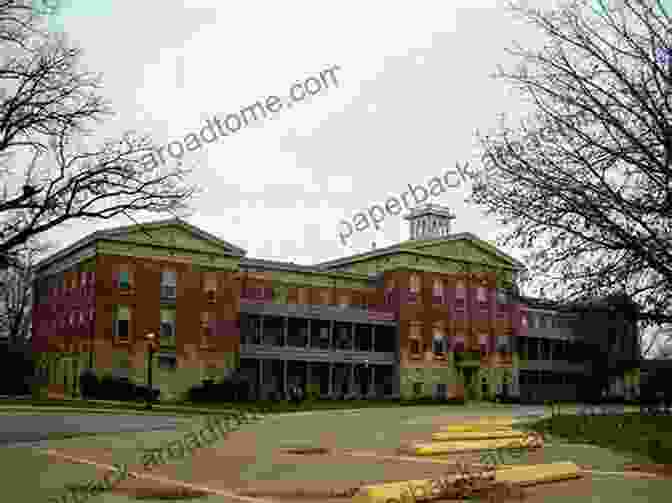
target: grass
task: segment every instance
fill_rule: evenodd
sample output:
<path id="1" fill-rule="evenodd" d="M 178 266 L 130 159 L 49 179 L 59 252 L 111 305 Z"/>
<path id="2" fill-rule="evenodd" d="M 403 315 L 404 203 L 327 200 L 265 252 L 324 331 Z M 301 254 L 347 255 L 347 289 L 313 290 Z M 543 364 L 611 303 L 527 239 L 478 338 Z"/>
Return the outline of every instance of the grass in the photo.
<path id="1" fill-rule="evenodd" d="M 126 413 L 156 415 L 174 414 L 179 415 L 192 415 L 215 414 L 225 410 L 247 409 L 262 406 L 273 413 L 289 413 L 322 410 L 344 410 L 378 408 L 393 408 L 413 406 L 444 406 L 463 407 L 461 403 L 439 403 L 422 400 L 327 400 L 304 401 L 300 404 L 284 401 L 226 402 L 206 403 L 179 402 L 160 404 L 155 404 L 151 410 L 146 410 L 143 402 L 117 402 L 74 399 L 70 400 L 10 400 L 0 401 L 0 413 L 11 413 L 31 411 L 62 413 L 64 409 L 72 409 L 79 413 Z"/>
<path id="2" fill-rule="evenodd" d="M 532 424 L 531 429 L 561 438 L 570 443 L 590 444 L 602 447 L 607 447 L 616 451 L 639 454 L 647 457 L 656 463 L 665 464 L 672 464 L 672 416 L 650 416 L 635 414 L 626 414 L 613 416 L 587 416 L 561 415 L 543 419 Z"/>
<path id="3" fill-rule="evenodd" d="M 386 477 L 386 465 L 362 458 L 353 458 L 349 464 L 311 463 L 312 455 L 298 464 L 273 462 L 273 451 L 290 448 L 307 449 L 325 447 L 325 434 L 341 448 L 363 450 L 399 446 L 401 432 L 415 431 L 419 434 L 436 430 L 435 415 L 465 416 L 514 414 L 516 407 L 471 404 L 465 407 L 439 406 L 383 408 L 363 410 L 355 414 L 337 411 L 318 412 L 314 415 L 278 416 L 240 428 L 255 433 L 256 460 L 240 469 L 241 479 L 248 481 L 294 480 L 349 481 L 372 480 Z M 30 448 L 0 449 L 0 465 L 12 466 L 16 474 L 6 479 L 4 489 L 12 501 L 46 501 L 51 496 L 62 494 L 65 483 L 76 485 L 96 477 L 92 466 L 56 463 Z M 183 425 L 176 431 L 133 432 L 54 440 L 48 447 L 56 449 L 98 449 L 112 453 L 114 462 L 132 464 L 138 462 L 140 449 L 160 446 L 182 437 L 185 432 L 201 429 L 203 417 L 198 422 Z M 544 462 L 571 460 L 596 470 L 621 471 L 624 465 L 641 461 L 635 456 L 614 453 L 609 449 L 615 445 L 610 439 L 603 448 L 578 445 L 588 440 L 577 436 L 574 443 L 557 443 L 555 437 L 560 437 L 560 422 L 583 419 L 572 416 L 556 418 L 552 441 L 544 449 Z M 672 481 L 642 480 L 627 480 L 613 475 L 600 477 L 594 481 L 593 491 L 596 499 L 573 497 L 577 503 L 605 500 L 611 503 L 655 501 L 663 500 L 672 490 Z M 190 500 L 194 495 L 170 489 L 142 494 L 104 493 L 95 498 L 102 503 L 137 503 L 141 495 L 146 501 L 177 500 L 219 503 L 231 500 L 214 494 Z M 209 481 L 201 479 L 195 469 L 199 466 L 196 457 L 173 462 L 171 478 L 208 486 Z M 514 464 L 527 464 L 525 456 L 514 460 L 510 456 L 504 462 Z M 528 423 L 536 428 L 546 421 Z M 600 417 L 595 420 L 613 420 L 613 417 Z"/>

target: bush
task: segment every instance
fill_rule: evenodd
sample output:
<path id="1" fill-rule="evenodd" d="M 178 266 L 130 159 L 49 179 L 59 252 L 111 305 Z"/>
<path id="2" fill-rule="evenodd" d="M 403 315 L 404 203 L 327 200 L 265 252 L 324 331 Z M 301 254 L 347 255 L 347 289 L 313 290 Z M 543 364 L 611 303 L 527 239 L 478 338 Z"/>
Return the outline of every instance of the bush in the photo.
<path id="1" fill-rule="evenodd" d="M 212 403 L 215 402 L 228 402 L 245 401 L 249 400 L 250 388 L 249 383 L 245 377 L 237 373 L 223 379 L 217 383 L 211 380 L 205 381 L 200 385 L 194 386 L 189 389 L 187 393 L 188 400 L 192 402 Z"/>
<path id="2" fill-rule="evenodd" d="M 306 400 L 310 401 L 314 401 L 319 399 L 320 395 L 320 388 L 319 384 L 309 384 L 308 386 L 307 384 Z"/>
<path id="3" fill-rule="evenodd" d="M 80 388 L 83 398 L 90 399 L 124 401 L 146 401 L 150 396 L 147 386 L 134 384 L 126 378 L 118 378 L 108 374 L 99 379 L 97 377 L 93 371 L 85 370 L 80 376 Z M 151 397 L 151 401 L 158 401 L 161 392 L 156 388 L 152 390 Z"/>
<path id="4" fill-rule="evenodd" d="M 95 398 L 98 390 L 99 382 L 97 377 L 93 371 L 85 370 L 80 376 L 80 390 L 83 398 Z"/>

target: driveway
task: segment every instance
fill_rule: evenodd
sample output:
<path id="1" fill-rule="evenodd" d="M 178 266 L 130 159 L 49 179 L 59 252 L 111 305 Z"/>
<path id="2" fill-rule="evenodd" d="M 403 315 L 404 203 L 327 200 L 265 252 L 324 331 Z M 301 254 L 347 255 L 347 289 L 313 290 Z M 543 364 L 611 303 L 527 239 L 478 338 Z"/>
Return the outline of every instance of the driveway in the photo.
<path id="1" fill-rule="evenodd" d="M 136 432 L 158 430 L 174 430 L 189 421 L 184 418 L 176 418 L 172 416 L 100 414 L 36 414 L 0 414 L 0 447 L 19 446 L 26 446 L 26 444 L 48 439 L 50 435 L 69 433 L 103 433 Z"/>

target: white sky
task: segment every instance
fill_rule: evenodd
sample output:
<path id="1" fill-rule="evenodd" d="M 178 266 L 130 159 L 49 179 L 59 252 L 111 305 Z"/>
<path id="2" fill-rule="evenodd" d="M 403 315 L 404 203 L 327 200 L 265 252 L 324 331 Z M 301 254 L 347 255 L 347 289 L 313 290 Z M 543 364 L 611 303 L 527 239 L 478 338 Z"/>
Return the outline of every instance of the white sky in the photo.
<path id="1" fill-rule="evenodd" d="M 193 201 L 194 214 L 188 221 L 243 248 L 249 256 L 308 264 L 366 251 L 374 241 L 380 248 L 408 238 L 408 223 L 400 216 L 387 215 L 380 230 L 355 231 L 347 247 L 338 239 L 341 219 L 352 221 L 354 214 L 407 190 L 407 184 L 424 185 L 458 163 L 479 163 L 474 133 L 496 127 L 498 113 L 507 112 L 514 120 L 523 109 L 516 95 L 501 82 L 489 78 L 498 63 L 510 67 L 517 62 L 503 51 L 515 40 L 529 45 L 541 43 L 535 30 L 513 20 L 501 1 L 403 2 L 365 2 L 343 1 L 334 3 L 294 2 L 192 0 L 187 1 L 77 0 L 66 3 L 61 15 L 50 20 L 51 30 L 63 30 L 85 50 L 85 65 L 104 76 L 104 96 L 112 101 L 117 116 L 100 127 L 101 137 L 120 138 L 126 130 L 151 133 L 159 146 L 199 131 L 207 117 L 238 110 L 268 95 L 286 95 L 291 85 L 336 64 L 338 85 L 275 116 L 204 147 L 184 159 L 195 168 L 192 181 L 206 187 L 206 192 Z M 427 201 L 448 206 L 456 213 L 453 232 L 470 231 L 486 239 L 494 239 L 497 223 L 482 217 L 479 208 L 464 205 L 468 187 L 463 184 Z M 64 246 L 97 229 L 133 223 L 121 218 L 116 222 L 73 223 L 46 236 Z"/>
<path id="2" fill-rule="evenodd" d="M 208 117 L 236 111 L 270 95 L 286 96 L 291 85 L 334 65 L 342 67 L 336 74 L 340 85 L 256 125 L 213 143 L 184 159 L 196 169 L 191 180 L 207 190 L 192 203 L 194 214 L 188 221 L 249 251 L 247 256 L 309 264 L 367 251 L 374 241 L 381 248 L 408 238 L 408 224 L 401 216 L 385 216 L 381 230 L 355 231 L 347 247 L 338 238 L 341 220 L 352 221 L 354 214 L 406 191 L 408 183 L 426 186 L 430 178 L 466 162 L 477 165 L 480 153 L 473 133 L 498 127 L 498 114 L 505 113 L 513 123 L 530 111 L 504 82 L 489 78 L 499 64 L 511 69 L 518 61 L 504 52 L 515 40 L 528 48 L 544 44 L 537 30 L 513 18 L 501 0 L 402 1 L 264 1 L 224 2 L 217 0 L 49 0 L 64 5 L 60 15 L 49 18 L 52 31 L 63 31 L 85 50 L 84 62 L 89 70 L 104 74 L 103 95 L 111 101 L 117 116 L 99 129 L 102 138 L 120 139 L 128 129 L 151 134 L 157 145 L 183 139 L 186 134 L 199 131 Z M 452 232 L 468 231 L 492 242 L 499 230 L 495 220 L 483 217 L 479 208 L 463 203 L 469 188 L 464 184 L 426 202 L 449 206 L 456 215 Z M 44 237 L 64 247 L 96 229 L 133 223 L 125 219 L 92 223 L 75 222 L 58 228 Z M 536 7 L 550 6 L 550 0 L 534 0 Z"/>

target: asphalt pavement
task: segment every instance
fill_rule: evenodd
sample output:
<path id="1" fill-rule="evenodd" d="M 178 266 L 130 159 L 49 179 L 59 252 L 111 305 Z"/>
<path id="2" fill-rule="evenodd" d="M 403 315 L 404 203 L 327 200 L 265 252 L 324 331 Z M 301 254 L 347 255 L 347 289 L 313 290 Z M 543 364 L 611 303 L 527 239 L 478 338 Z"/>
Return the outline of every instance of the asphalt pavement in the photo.
<path id="1" fill-rule="evenodd" d="M 174 430 L 185 423 L 185 418 L 177 418 L 169 416 L 142 415 L 94 414 L 36 414 L 23 413 L 19 414 L 0 414 L 0 447 L 25 446 L 48 439 L 49 435 L 71 433 L 107 433 L 136 432 L 162 430 Z"/>

